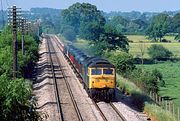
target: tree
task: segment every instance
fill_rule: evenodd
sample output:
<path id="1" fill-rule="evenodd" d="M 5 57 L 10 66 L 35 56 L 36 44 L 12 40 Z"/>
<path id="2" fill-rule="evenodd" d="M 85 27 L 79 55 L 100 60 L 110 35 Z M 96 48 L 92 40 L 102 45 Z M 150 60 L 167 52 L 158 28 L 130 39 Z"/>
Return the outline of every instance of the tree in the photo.
<path id="1" fill-rule="evenodd" d="M 120 32 L 118 33 L 122 32 L 120 33 L 127 32 L 128 29 L 127 29 L 129 22 L 129 21 L 121 16 L 115 16 L 106 23 L 111 25 L 112 26 L 114 26 L 112 27 L 118 31 L 116 32 Z"/>
<path id="2" fill-rule="evenodd" d="M 141 55 L 141 63 L 143 66 L 144 60 L 145 48 L 145 43 L 141 43 L 143 42 L 139 43 L 140 55 L 141 53 L 140 57 Z"/>
<path id="3" fill-rule="evenodd" d="M 173 18 L 173 25 L 174 31 L 178 33 L 178 35 L 174 38 L 176 39 L 180 39 L 180 13 L 177 13 Z"/>
<path id="4" fill-rule="evenodd" d="M 159 60 L 171 58 L 170 57 L 173 55 L 172 52 L 167 49 L 162 45 L 152 44 L 154 45 L 151 45 L 148 49 L 148 53 L 151 58 Z"/>
<path id="5" fill-rule="evenodd" d="M 129 45 L 127 37 L 123 35 L 122 34 L 117 32 L 117 30 L 113 28 L 114 27 L 109 24 L 106 24 L 105 28 L 104 26 L 105 32 L 100 35 L 99 39 L 92 41 L 91 44 L 96 50 L 96 54 L 97 53 L 101 55 L 107 51 L 109 52 L 113 50 L 117 50 L 118 49 L 122 51 L 128 52 L 129 48 Z"/>
<path id="6" fill-rule="evenodd" d="M 172 20 L 170 16 L 169 18 L 169 15 L 162 13 L 160 14 L 159 14 L 156 16 L 154 16 L 148 28 L 147 33 L 150 38 L 154 39 L 154 41 L 159 41 L 157 40 L 159 37 L 160 42 L 164 35 L 170 31 L 171 31 L 172 26 L 171 23 L 173 22 L 171 22 Z"/>
<path id="7" fill-rule="evenodd" d="M 67 9 L 63 10 L 61 16 L 62 14 L 62 24 L 67 25 L 74 27 L 74 31 L 78 34 L 80 38 L 84 39 L 93 40 L 98 39 L 101 32 L 102 34 L 103 30 L 103 27 L 105 23 L 105 18 L 102 16 L 100 11 L 98 10 L 97 10 L 96 6 L 92 5 L 88 3 L 75 3 Z"/>
<path id="8" fill-rule="evenodd" d="M 113 28 L 114 27 L 110 25 L 106 25 L 105 28 L 105 33 L 103 33 L 100 37 L 99 41 L 106 41 L 109 45 L 109 46 L 108 50 L 112 51 L 111 50 L 121 49 L 126 52 L 128 52 L 129 48 L 129 45 L 127 37 L 123 35 Z"/>
<path id="9" fill-rule="evenodd" d="M 117 73 L 124 75 L 122 76 L 127 76 L 127 74 L 135 68 L 135 65 L 133 63 L 133 57 L 129 54 L 125 52 L 120 51 L 118 52 L 115 53 L 115 52 L 106 53 L 105 55 L 106 59 L 107 57 L 109 61 L 114 64 L 117 70 Z"/>
<path id="10" fill-rule="evenodd" d="M 106 52 L 107 54 L 107 48 L 108 50 L 109 46 L 108 42 L 105 41 L 101 42 L 97 40 L 98 41 L 92 41 L 90 44 L 91 48 L 92 47 L 91 51 L 94 55 L 99 56 L 103 56 Z"/>

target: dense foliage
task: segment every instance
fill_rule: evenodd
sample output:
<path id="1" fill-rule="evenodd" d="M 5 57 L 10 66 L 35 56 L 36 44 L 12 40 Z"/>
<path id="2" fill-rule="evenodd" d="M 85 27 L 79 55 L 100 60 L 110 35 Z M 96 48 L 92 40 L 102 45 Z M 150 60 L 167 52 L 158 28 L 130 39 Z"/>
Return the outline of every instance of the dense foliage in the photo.
<path id="1" fill-rule="evenodd" d="M 31 87 L 29 82 L 28 81 L 21 78 L 22 79 L 9 80 L 6 76 L 2 75 L 1 77 L 0 75 L 0 117 L 1 121 L 7 121 L 14 120 L 12 121 L 25 120 L 35 120 L 39 118 L 39 115 L 33 111 L 30 111 L 35 109 L 33 109 L 35 105 L 32 105 L 30 100 L 31 96 Z"/>
<path id="2" fill-rule="evenodd" d="M 111 17 L 113 18 L 107 21 L 107 23 L 113 26 L 113 28 L 119 32 L 120 34 L 120 32 L 124 34 L 143 34 L 145 31 L 147 27 L 147 22 L 143 19 L 139 19 L 141 18 L 133 20 L 126 19 L 121 16 L 113 16 L 115 17 Z"/>
<path id="3" fill-rule="evenodd" d="M 171 31 L 171 28 L 172 24 L 171 26 L 172 21 L 171 17 L 169 15 L 162 13 L 160 14 L 159 14 L 156 16 L 154 16 L 148 28 L 147 34 L 148 34 L 151 39 L 152 37 L 154 41 L 159 41 L 157 40 L 159 37 L 160 43 L 162 39 L 165 34 Z"/>
<path id="4" fill-rule="evenodd" d="M 159 85 L 161 84 L 161 86 L 164 86 L 164 81 L 161 73 L 157 69 L 150 71 L 152 72 L 148 71 L 145 71 L 147 70 L 136 68 L 138 69 L 134 69 L 133 72 L 131 72 L 129 76 L 127 77 L 131 80 L 139 87 L 145 92 L 148 93 L 151 91 L 152 92 L 157 93 L 159 89 Z"/>
<path id="5" fill-rule="evenodd" d="M 173 18 L 172 22 L 173 20 L 173 26 L 174 32 L 178 33 L 175 38 L 176 39 L 180 39 L 180 13 L 177 13 Z"/>
<path id="6" fill-rule="evenodd" d="M 166 60 L 172 56 L 173 55 L 172 52 L 167 49 L 162 45 L 152 44 L 154 45 L 152 45 L 148 48 L 148 52 L 149 56 L 153 59 L 162 60 Z"/>
<path id="7" fill-rule="evenodd" d="M 17 121 L 18 120 L 36 120 L 40 117 L 38 113 L 34 110 L 34 103 L 30 101 L 31 97 L 31 90 L 32 92 L 30 81 L 24 79 L 23 77 L 26 77 L 25 73 L 30 76 L 30 73 L 26 73 L 29 72 L 32 68 L 32 63 L 37 60 L 37 56 L 38 44 L 36 40 L 30 35 L 26 35 L 25 38 L 25 53 L 26 54 L 22 55 L 21 50 L 21 36 L 19 32 L 17 37 L 18 39 L 18 78 L 16 79 L 12 79 L 12 34 L 10 28 L 5 28 L 1 34 L 0 35 L 0 120 L 10 121 L 11 120 Z"/>
<path id="8" fill-rule="evenodd" d="M 95 39 L 99 38 L 99 34 L 103 31 L 103 27 L 105 23 L 105 19 L 104 18 L 99 10 L 97 10 L 96 6 L 92 5 L 88 3 L 77 3 L 75 4 L 74 4 L 67 9 L 63 10 L 61 14 L 62 16 L 62 28 L 65 24 L 66 27 L 68 25 L 73 27 L 77 35 L 79 35 L 80 38 L 91 40 L 95 40 Z"/>
<path id="9" fill-rule="evenodd" d="M 135 68 L 135 65 L 133 63 L 133 57 L 127 53 L 122 51 L 121 51 L 114 53 L 115 52 L 106 53 L 105 56 L 109 61 L 115 65 L 117 72 L 118 73 L 124 76 L 127 76 L 129 73 L 130 72 Z"/>
<path id="10" fill-rule="evenodd" d="M 88 40 L 92 41 L 90 43 L 94 48 L 96 56 L 97 55 L 102 55 L 105 51 L 109 51 L 114 50 L 121 48 L 122 50 L 127 52 L 128 50 L 128 40 L 124 35 L 123 36 L 119 30 L 119 32 L 116 30 L 114 28 L 111 24 L 106 24 L 105 18 L 104 18 L 99 10 L 97 10 L 96 6 L 86 3 L 81 3 L 83 4 L 77 3 L 75 3 L 67 9 L 63 10 L 61 14 L 62 15 L 61 30 L 62 35 L 64 35 L 66 39 L 70 40 L 71 41 L 75 40 L 75 38 L 74 34 L 76 33 L 76 34 L 79 38 Z"/>

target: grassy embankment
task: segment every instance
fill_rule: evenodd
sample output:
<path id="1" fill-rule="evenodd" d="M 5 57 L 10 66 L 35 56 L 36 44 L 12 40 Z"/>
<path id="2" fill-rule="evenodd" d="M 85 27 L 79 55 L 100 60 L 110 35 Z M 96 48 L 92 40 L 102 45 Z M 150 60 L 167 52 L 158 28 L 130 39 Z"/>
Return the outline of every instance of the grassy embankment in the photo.
<path id="1" fill-rule="evenodd" d="M 180 82 L 178 79 L 180 74 L 180 70 L 178 71 L 179 68 L 177 67 L 180 67 L 180 63 L 174 63 L 170 62 L 168 63 L 157 64 L 149 65 L 144 65 L 144 68 L 148 70 L 154 69 L 155 68 L 159 69 L 162 73 L 166 84 L 165 87 L 160 87 L 160 92 L 158 93 L 162 96 L 169 96 L 173 98 L 175 98 L 175 102 L 179 107 L 180 98 L 179 100 L 180 95 L 178 94 L 180 91 L 180 90 L 178 90 L 180 87 Z M 172 115 L 158 107 L 154 105 L 147 103 L 145 103 L 145 109 L 148 113 L 154 117 L 156 117 L 157 120 L 161 121 L 165 121 L 166 118 L 168 120 L 166 121 L 170 121 L 174 120 Z M 147 48 L 152 44 L 156 44 L 154 43 L 150 43 L 146 38 L 145 36 L 133 35 L 129 35 L 128 37 L 131 41 L 132 39 L 134 43 L 130 43 L 130 53 L 136 57 L 139 53 L 140 52 L 139 47 L 139 40 L 145 42 L 145 53 L 146 51 L 145 57 L 149 57 L 147 53 Z M 136 92 L 141 93 L 140 89 L 139 89 L 131 82 L 126 80 L 119 76 L 117 76 L 117 79 L 120 87 L 126 88 L 127 91 L 132 94 L 132 93 Z M 180 49 L 180 43 L 175 42 L 173 39 L 173 37 L 169 37 L 168 35 L 168 40 L 170 40 L 173 42 L 171 43 L 155 43 L 158 44 L 162 44 L 166 47 L 176 55 L 179 57 L 180 57 Z M 88 46 L 88 42 L 84 40 L 78 40 L 74 45 L 78 48 L 82 49 L 85 52 L 91 55 L 90 47 Z"/>

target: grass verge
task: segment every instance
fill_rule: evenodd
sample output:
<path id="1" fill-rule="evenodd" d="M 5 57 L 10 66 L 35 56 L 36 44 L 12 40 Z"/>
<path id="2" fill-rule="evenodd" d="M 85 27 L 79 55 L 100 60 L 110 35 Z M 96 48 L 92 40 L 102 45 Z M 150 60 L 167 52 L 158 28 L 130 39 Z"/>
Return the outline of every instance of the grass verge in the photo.
<path id="1" fill-rule="evenodd" d="M 128 80 L 123 78 L 117 74 L 117 83 L 119 88 L 123 90 L 124 93 L 125 91 L 125 93 L 130 95 L 134 103 L 134 104 L 138 104 L 139 106 L 143 106 L 143 111 L 150 117 L 152 121 L 178 121 L 175 118 L 170 112 L 166 111 L 160 107 L 158 106 L 154 103 L 152 101 L 148 96 L 144 95 L 142 91 L 133 83 L 129 81 Z M 139 104 L 142 103 L 144 104 Z"/>

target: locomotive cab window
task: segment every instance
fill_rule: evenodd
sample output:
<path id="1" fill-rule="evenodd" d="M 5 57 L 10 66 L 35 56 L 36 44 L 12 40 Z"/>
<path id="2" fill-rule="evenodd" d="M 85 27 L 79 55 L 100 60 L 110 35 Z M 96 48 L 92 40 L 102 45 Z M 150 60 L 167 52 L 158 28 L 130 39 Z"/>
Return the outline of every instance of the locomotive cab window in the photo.
<path id="1" fill-rule="evenodd" d="M 113 69 L 103 69 L 103 74 L 112 75 L 113 75 Z"/>
<path id="2" fill-rule="evenodd" d="M 100 69 L 92 69 L 91 71 L 91 75 L 101 75 L 102 74 L 102 70 Z"/>

